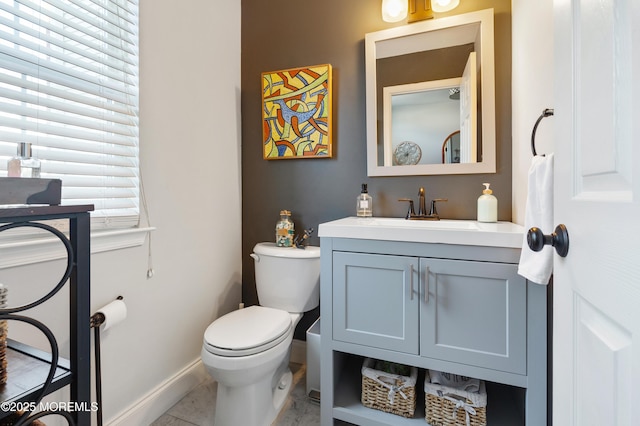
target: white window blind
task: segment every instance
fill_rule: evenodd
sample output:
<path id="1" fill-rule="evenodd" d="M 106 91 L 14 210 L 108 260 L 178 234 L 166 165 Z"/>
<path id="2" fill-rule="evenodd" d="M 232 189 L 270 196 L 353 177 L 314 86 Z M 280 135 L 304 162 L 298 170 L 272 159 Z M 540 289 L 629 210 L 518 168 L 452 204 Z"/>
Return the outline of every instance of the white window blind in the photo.
<path id="1" fill-rule="evenodd" d="M 138 112 L 138 0 L 0 0 L 0 173 L 6 176 L 7 160 L 16 155 L 18 142 L 31 142 L 34 155 L 41 161 L 41 178 L 61 178 L 63 204 L 94 204 L 96 211 L 92 213 L 92 227 L 129 227 L 138 224 L 139 212 Z"/>

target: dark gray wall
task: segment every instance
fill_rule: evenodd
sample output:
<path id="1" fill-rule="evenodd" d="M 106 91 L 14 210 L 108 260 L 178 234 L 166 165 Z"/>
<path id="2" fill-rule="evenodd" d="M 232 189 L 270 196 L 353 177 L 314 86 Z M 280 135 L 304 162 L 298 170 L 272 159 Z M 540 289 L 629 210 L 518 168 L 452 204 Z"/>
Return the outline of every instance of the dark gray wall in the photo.
<path id="1" fill-rule="evenodd" d="M 497 173 L 484 175 L 385 177 L 368 178 L 366 169 L 364 34 L 404 23 L 389 24 L 382 21 L 380 12 L 381 0 L 242 0 L 242 192 L 243 301 L 248 305 L 258 303 L 255 287 L 253 260 L 248 256 L 256 242 L 273 241 L 275 224 L 281 209 L 291 210 L 297 232 L 312 226 L 316 231 L 310 243 L 318 246 L 317 229 L 320 223 L 355 214 L 355 201 L 362 183 L 366 183 L 374 200 L 374 216 L 401 217 L 406 213 L 406 203 L 397 202 L 397 198 L 408 197 L 415 198 L 419 187 L 424 187 L 428 199 L 440 197 L 448 198 L 448 203 L 439 203 L 438 210 L 442 218 L 463 219 L 476 219 L 476 199 L 481 194 L 483 182 L 489 182 L 499 201 L 499 220 L 511 221 L 511 0 L 476 0 L 463 2 L 452 12 L 456 14 L 494 7 L 495 17 Z M 327 63 L 333 65 L 333 159 L 262 160 L 261 97 L 261 73 Z M 304 338 L 304 331 L 318 315 L 318 310 L 306 315 L 298 327 L 295 338 Z"/>

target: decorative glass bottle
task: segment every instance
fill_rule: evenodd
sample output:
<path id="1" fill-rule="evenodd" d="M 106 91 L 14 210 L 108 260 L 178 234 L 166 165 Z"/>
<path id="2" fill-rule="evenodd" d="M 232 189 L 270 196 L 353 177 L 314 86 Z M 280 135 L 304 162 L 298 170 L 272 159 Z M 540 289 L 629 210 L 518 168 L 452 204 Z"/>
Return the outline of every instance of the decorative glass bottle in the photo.
<path id="1" fill-rule="evenodd" d="M 276 238 L 276 246 L 281 247 L 292 247 L 294 238 L 294 225 L 290 218 L 291 212 L 287 210 L 282 210 L 280 213 L 280 220 L 277 222 L 275 230 Z"/>
<path id="2" fill-rule="evenodd" d="M 32 157 L 32 150 L 31 143 L 25 142 L 18 143 L 17 156 L 8 161 L 7 168 L 9 178 L 10 177 L 15 177 L 40 178 L 40 161 L 37 159 Z"/>

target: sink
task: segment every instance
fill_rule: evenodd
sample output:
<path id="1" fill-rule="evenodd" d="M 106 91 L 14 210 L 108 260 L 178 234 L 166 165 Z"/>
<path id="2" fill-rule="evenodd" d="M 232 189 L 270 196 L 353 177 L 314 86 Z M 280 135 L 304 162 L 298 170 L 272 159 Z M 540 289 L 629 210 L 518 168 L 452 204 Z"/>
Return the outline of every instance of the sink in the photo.
<path id="1" fill-rule="evenodd" d="M 447 230 L 478 230 L 479 228 L 477 222 L 465 220 L 409 220 L 397 218 L 374 218 L 370 226 L 384 226 L 408 228 L 431 229 L 436 230 L 440 229 Z"/>
<path id="2" fill-rule="evenodd" d="M 373 217 L 369 218 L 351 217 L 344 218 L 320 224 L 318 233 L 319 237 L 350 238 L 369 240 L 397 241 L 485 246 L 516 248 L 522 248 L 524 230 L 522 226 L 509 222 L 484 223 L 471 220 L 451 220 L 445 219 L 437 221 L 419 220 L 407 220 L 403 218 L 395 218 Z"/>

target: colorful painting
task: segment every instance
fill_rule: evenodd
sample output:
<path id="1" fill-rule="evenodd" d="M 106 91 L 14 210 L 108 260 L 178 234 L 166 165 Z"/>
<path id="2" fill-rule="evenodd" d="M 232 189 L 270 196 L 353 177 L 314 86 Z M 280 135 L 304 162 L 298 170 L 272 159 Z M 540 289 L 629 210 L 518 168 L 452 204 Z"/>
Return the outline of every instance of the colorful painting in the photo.
<path id="1" fill-rule="evenodd" d="M 263 159 L 324 158 L 332 157 L 331 128 L 331 65 L 327 64 L 266 73 L 262 74 L 263 139 Z"/>

